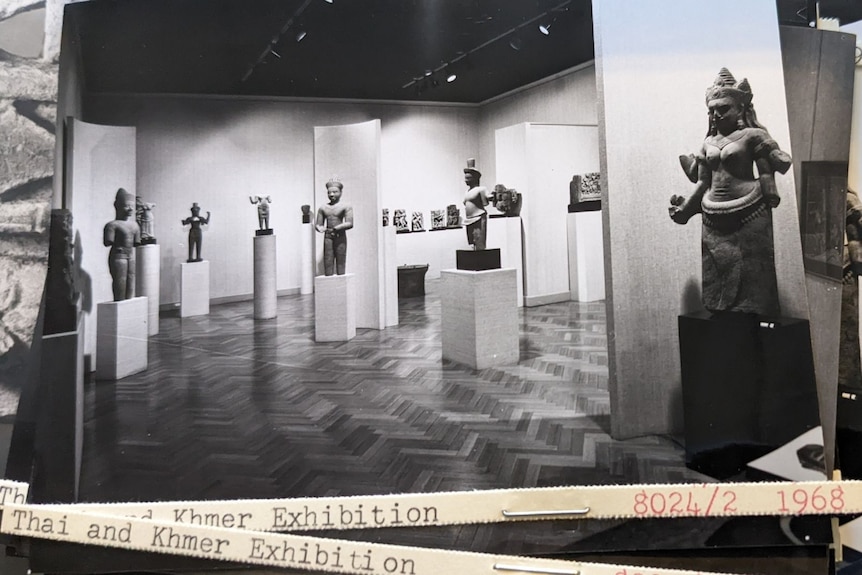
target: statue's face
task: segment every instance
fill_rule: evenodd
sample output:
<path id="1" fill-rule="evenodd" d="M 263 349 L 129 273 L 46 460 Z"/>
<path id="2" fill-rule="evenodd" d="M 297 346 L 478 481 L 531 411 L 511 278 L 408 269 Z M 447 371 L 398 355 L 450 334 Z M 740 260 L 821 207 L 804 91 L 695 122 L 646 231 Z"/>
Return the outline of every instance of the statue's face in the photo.
<path id="1" fill-rule="evenodd" d="M 738 123 L 742 116 L 742 107 L 731 97 L 724 97 L 711 100 L 707 104 L 710 116 L 713 122 L 720 133 L 726 134 L 735 131 L 738 127 Z"/>
<path id="2" fill-rule="evenodd" d="M 129 198 L 124 201 L 118 198 L 115 203 L 115 207 L 119 215 L 125 218 L 129 218 L 135 211 L 135 206 L 133 198 Z"/>
<path id="3" fill-rule="evenodd" d="M 473 172 L 468 171 L 463 173 L 466 175 L 464 176 L 465 182 L 470 188 L 477 186 L 479 183 L 479 176 Z"/>
<path id="4" fill-rule="evenodd" d="M 327 188 L 327 194 L 329 201 L 333 204 L 338 203 L 342 195 L 342 189 L 336 186 L 331 186 Z"/>

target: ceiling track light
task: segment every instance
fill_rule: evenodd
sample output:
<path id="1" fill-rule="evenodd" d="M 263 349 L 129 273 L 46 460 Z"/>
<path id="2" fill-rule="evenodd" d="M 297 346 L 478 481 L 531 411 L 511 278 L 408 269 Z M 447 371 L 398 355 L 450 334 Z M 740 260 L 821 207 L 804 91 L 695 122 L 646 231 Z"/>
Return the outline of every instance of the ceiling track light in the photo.
<path id="1" fill-rule="evenodd" d="M 307 32 L 304 30 L 302 30 L 297 33 L 296 38 L 296 42 L 300 42 L 307 36 Z"/>
<path id="2" fill-rule="evenodd" d="M 470 55 L 502 40 L 507 41 L 509 46 L 516 51 L 520 51 L 523 46 L 523 30 L 530 26 L 537 25 L 542 34 L 549 35 L 551 26 L 555 23 L 559 14 L 568 11 L 573 0 L 565 0 L 548 10 L 524 21 L 518 25 L 466 51 L 459 51 L 450 61 L 443 64 L 434 69 L 426 69 L 422 75 L 415 76 L 404 84 L 401 88 L 405 89 L 413 87 L 417 95 L 428 89 L 427 82 L 430 76 L 435 73 L 441 72 L 447 83 L 453 83 L 458 77 L 455 69 L 460 71 L 472 69 Z M 435 88 L 440 83 L 432 80 L 432 84 Z"/>

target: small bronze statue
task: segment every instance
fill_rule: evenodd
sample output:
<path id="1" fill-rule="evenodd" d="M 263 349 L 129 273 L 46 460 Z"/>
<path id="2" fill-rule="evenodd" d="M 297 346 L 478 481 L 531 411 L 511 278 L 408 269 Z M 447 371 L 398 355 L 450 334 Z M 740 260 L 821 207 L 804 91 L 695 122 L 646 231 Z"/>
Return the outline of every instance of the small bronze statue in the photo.
<path id="1" fill-rule="evenodd" d="M 302 223 L 305 224 L 311 223 L 311 209 L 310 205 L 301 205 L 302 217 Z"/>
<path id="2" fill-rule="evenodd" d="M 317 213 L 315 229 L 324 234 L 324 246 L 323 255 L 325 276 L 344 275 L 346 270 L 347 237 L 345 232 L 353 227 L 353 208 L 344 204 L 339 204 L 343 190 L 343 184 L 338 179 L 334 178 L 326 183 L 326 187 L 329 204 L 320 207 Z"/>
<path id="3" fill-rule="evenodd" d="M 154 234 L 154 215 L 152 210 L 157 204 L 144 202 L 140 196 L 136 196 L 136 219 L 141 231 L 141 243 L 145 245 L 157 244 Z"/>
<path id="4" fill-rule="evenodd" d="M 206 218 L 200 216 L 200 208 L 197 202 L 194 202 L 191 208 L 191 216 L 181 221 L 181 225 L 190 225 L 188 240 L 188 263 L 200 262 L 203 261 L 201 257 L 202 231 L 202 225 L 209 225 L 211 215 L 208 210 Z M 193 259 L 193 251 L 195 256 Z"/>
<path id="5" fill-rule="evenodd" d="M 464 170 L 464 178 L 468 189 L 464 198 L 466 231 L 468 242 L 476 251 L 486 249 L 487 221 L 487 213 L 485 208 L 489 203 L 486 187 L 480 186 L 481 172 L 475 168 L 475 159 L 467 159 L 467 166 Z"/>
<path id="6" fill-rule="evenodd" d="M 110 246 L 108 261 L 112 282 L 113 298 L 115 302 L 135 298 L 135 281 L 136 269 L 135 246 L 141 245 L 141 231 L 137 222 L 132 219 L 135 209 L 135 196 L 121 187 L 116 194 L 114 204 L 117 218 L 104 226 L 103 242 L 105 246 Z"/>
<path id="7" fill-rule="evenodd" d="M 726 68 L 722 68 L 714 83 L 706 92 L 709 126 L 707 137 L 698 153 L 680 157 L 680 163 L 687 176 L 695 185 L 689 198 L 673 194 L 670 200 L 669 215 L 674 222 L 684 224 L 695 214 L 702 213 L 702 295 L 704 307 L 713 313 L 736 312 L 774 316 L 780 314 L 774 255 L 772 211 L 780 202 L 774 178 L 775 171 L 784 174 L 791 165 L 791 157 L 782 150 L 758 121 L 752 103 L 753 95 L 747 79 L 737 82 Z"/>
<path id="8" fill-rule="evenodd" d="M 262 196 L 256 195 L 249 197 L 251 205 L 257 204 L 257 208 L 259 223 L 259 231 L 266 231 L 270 230 L 269 224 L 270 204 L 272 201 L 270 196 Z"/>
<path id="9" fill-rule="evenodd" d="M 382 211 L 382 226 L 385 227 L 389 226 L 390 215 L 389 214 L 389 209 L 387 208 L 383 208 Z"/>

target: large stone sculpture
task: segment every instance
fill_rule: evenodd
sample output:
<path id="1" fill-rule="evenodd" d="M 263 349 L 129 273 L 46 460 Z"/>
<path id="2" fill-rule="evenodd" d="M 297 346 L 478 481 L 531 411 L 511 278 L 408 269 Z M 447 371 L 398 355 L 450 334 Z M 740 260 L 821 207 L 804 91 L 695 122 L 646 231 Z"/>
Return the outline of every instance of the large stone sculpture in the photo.
<path id="1" fill-rule="evenodd" d="M 334 178 L 326 183 L 326 187 L 329 203 L 320 207 L 317 213 L 315 229 L 324 234 L 324 248 L 323 252 L 324 266 L 324 275 L 331 276 L 335 274 L 343 276 L 346 272 L 346 264 L 347 242 L 346 231 L 353 227 L 353 210 L 349 205 L 339 204 L 343 191 L 343 183 Z"/>
<path id="2" fill-rule="evenodd" d="M 670 200 L 669 215 L 675 223 L 684 224 L 697 213 L 702 213 L 702 297 L 705 308 L 713 313 L 738 312 L 778 316 L 779 306 L 774 256 L 772 211 L 780 202 L 774 179 L 775 172 L 785 173 L 791 165 L 791 157 L 781 150 L 763 126 L 758 123 L 752 104 L 753 95 L 748 81 L 744 79 L 738 84 L 727 68 L 723 68 L 706 94 L 709 122 L 708 134 L 698 154 L 679 157 L 683 170 L 695 186 L 689 198 L 674 194 Z"/>
<path id="3" fill-rule="evenodd" d="M 270 196 L 262 196 L 256 195 L 249 197 L 251 204 L 257 204 L 257 208 L 259 223 L 258 235 L 263 235 L 267 233 L 271 233 L 271 229 L 269 226 L 270 204 L 272 201 Z"/>
<path id="4" fill-rule="evenodd" d="M 194 202 L 191 208 L 191 216 L 181 221 L 181 225 L 190 225 L 188 240 L 188 263 L 200 262 L 203 261 L 201 257 L 202 231 L 202 225 L 209 225 L 211 216 L 209 210 L 205 218 L 200 216 L 200 208 L 197 202 Z"/>
<path id="5" fill-rule="evenodd" d="M 153 203 L 144 202 L 140 196 L 136 196 L 136 219 L 141 231 L 141 244 L 157 244 L 154 234 L 154 215 L 152 210 L 157 206 Z"/>
<path id="6" fill-rule="evenodd" d="M 487 213 L 485 208 L 489 203 L 486 188 L 480 186 L 481 172 L 475 168 L 475 159 L 468 159 L 467 166 L 464 170 L 464 178 L 468 189 L 465 195 L 464 203 L 465 207 L 465 223 L 468 243 L 472 245 L 474 250 L 484 250 L 486 246 L 487 224 Z"/>
<path id="7" fill-rule="evenodd" d="M 116 193 L 114 205 L 117 218 L 104 226 L 103 242 L 105 246 L 110 246 L 108 261 L 112 281 L 113 297 L 114 301 L 119 301 L 135 298 L 135 274 L 136 270 L 135 247 L 141 244 L 141 233 L 139 225 L 132 217 L 135 212 L 135 196 L 121 187 Z"/>

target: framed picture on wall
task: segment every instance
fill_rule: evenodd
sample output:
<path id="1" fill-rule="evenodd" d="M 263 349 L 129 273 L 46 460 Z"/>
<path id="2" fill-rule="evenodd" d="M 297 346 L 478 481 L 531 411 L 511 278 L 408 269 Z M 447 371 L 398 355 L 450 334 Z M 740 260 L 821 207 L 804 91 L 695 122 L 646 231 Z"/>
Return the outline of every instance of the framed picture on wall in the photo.
<path id="1" fill-rule="evenodd" d="M 848 166 L 846 162 L 809 161 L 802 163 L 802 179 L 800 209 L 800 226 L 803 248 L 803 259 L 806 271 L 831 279 L 840 281 L 842 277 L 845 221 L 846 217 L 846 199 L 848 180 Z"/>

